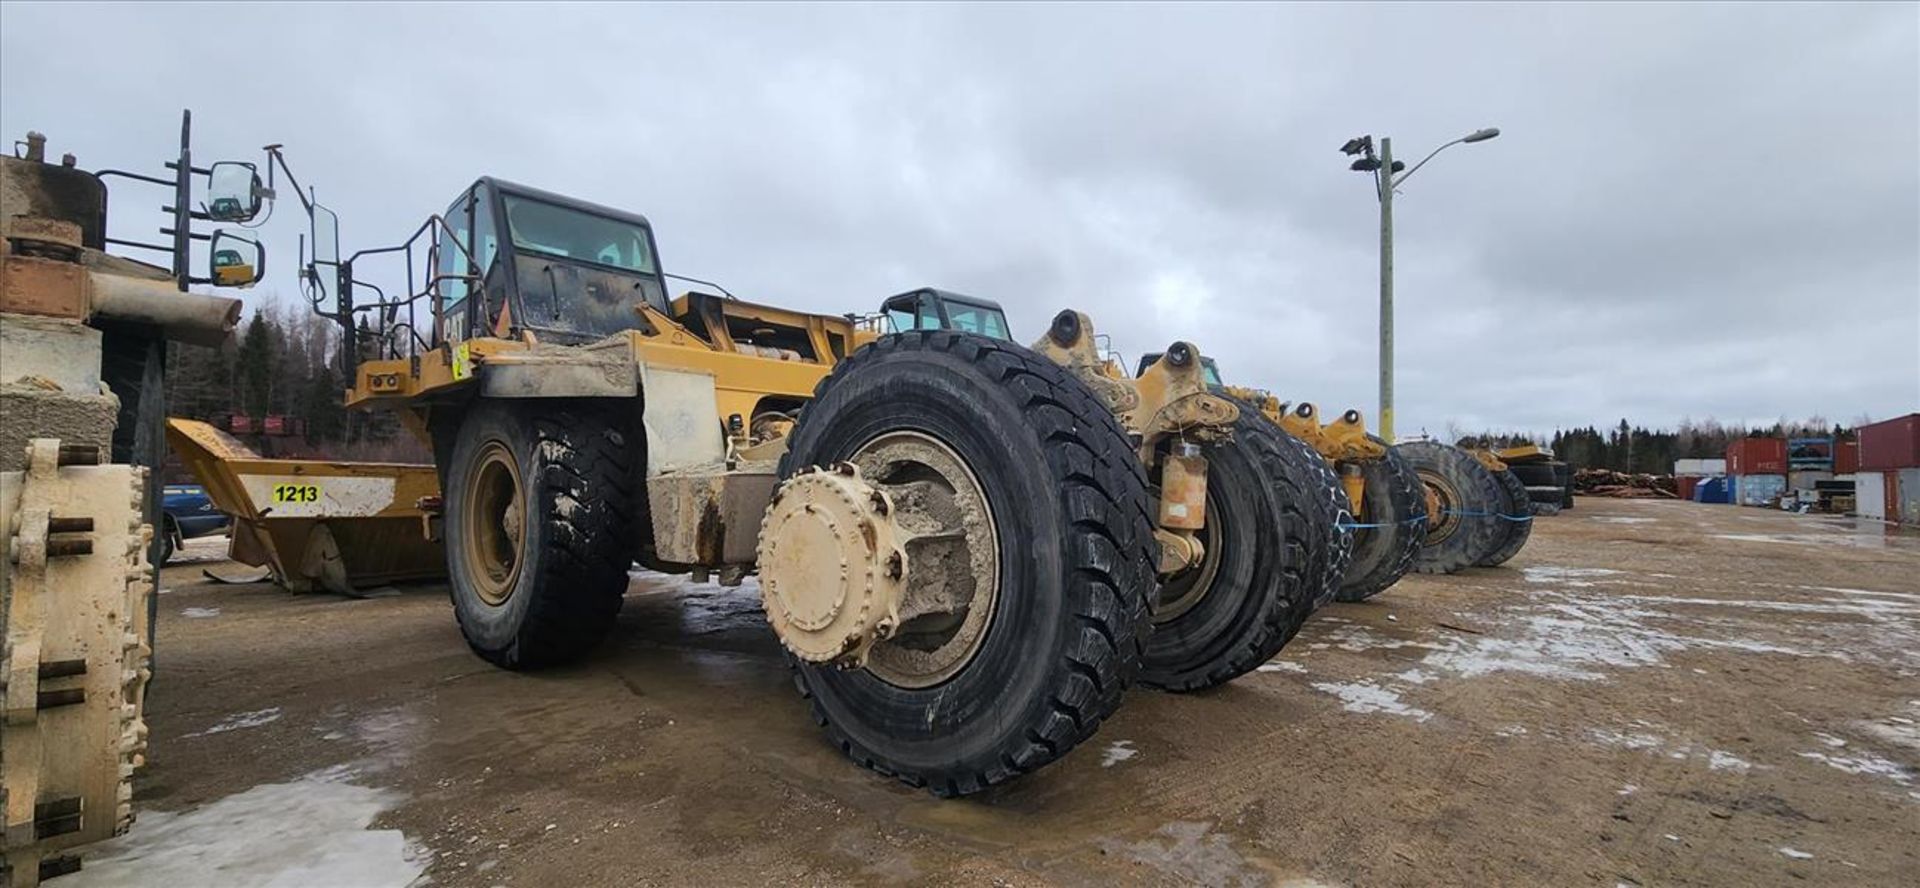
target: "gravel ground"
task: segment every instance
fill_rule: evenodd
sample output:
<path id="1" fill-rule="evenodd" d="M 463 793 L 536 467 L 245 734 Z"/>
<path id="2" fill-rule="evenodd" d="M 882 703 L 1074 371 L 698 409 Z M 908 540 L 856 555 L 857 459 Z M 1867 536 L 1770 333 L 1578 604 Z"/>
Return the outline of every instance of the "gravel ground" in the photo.
<path id="1" fill-rule="evenodd" d="M 1089 744 L 1045 771 L 972 799 L 944 802 L 857 769 L 824 743 L 786 677 L 754 592 L 637 575 L 612 642 L 580 666 L 525 676 L 494 670 L 465 651 L 440 586 L 359 601 L 207 582 L 200 571 L 219 567 L 219 542 L 196 541 L 162 579 L 158 674 L 150 696 L 151 764 L 136 784 L 140 823 L 58 884 L 405 884 L 420 874 L 448 886 L 800 883 L 1345 885 L 1512 884 L 1599 885 L 1908 884 L 1920 873 L 1920 537 L 1844 520 L 1672 502 L 1582 500 L 1578 509 L 1540 521 L 1530 545 L 1507 566 L 1449 577 L 1411 577 L 1365 605 L 1331 605 L 1275 660 L 1226 688 L 1187 697 L 1138 691 Z"/>

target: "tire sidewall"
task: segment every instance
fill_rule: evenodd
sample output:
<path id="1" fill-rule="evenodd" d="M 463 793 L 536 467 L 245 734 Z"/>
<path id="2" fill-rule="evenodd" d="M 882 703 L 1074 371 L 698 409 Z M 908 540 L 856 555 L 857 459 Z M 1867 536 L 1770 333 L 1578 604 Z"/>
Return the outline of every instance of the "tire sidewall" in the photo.
<path id="1" fill-rule="evenodd" d="M 543 570 L 544 542 L 550 505 L 546 500 L 530 424 L 506 403 L 483 402 L 471 410 L 460 425 L 458 436 L 451 449 L 447 478 L 445 535 L 450 578 L 451 596 L 457 618 L 471 644 L 487 651 L 506 653 L 517 644 L 520 629 L 532 604 L 530 589 Z M 500 443 L 512 454 L 519 470 L 526 511 L 519 554 L 520 567 L 514 590 L 499 606 L 487 603 L 457 566 L 464 564 L 468 549 L 462 526 L 471 478 L 470 466 L 488 443 Z"/>
<path id="2" fill-rule="evenodd" d="M 828 717 L 861 746 L 881 751 L 904 768 L 930 770 L 993 756 L 1002 743 L 1000 724 L 1033 722 L 1049 705 L 1056 680 L 1048 673 L 1066 657 L 1077 631 L 1066 568 L 1069 516 L 1058 481 L 1063 467 L 1053 465 L 1013 395 L 974 364 L 943 351 L 899 349 L 876 355 L 806 408 L 782 466 L 824 465 L 849 460 L 863 445 L 888 432 L 911 431 L 926 434 L 948 446 L 972 472 L 992 513 L 999 556 L 998 590 L 991 621 L 971 660 L 951 679 L 923 689 L 890 685 L 868 671 L 795 664 Z"/>
<path id="3" fill-rule="evenodd" d="M 1156 623 L 1147 643 L 1143 672 L 1145 681 L 1160 686 L 1179 686 L 1205 676 L 1209 669 L 1191 664 L 1218 664 L 1243 644 L 1245 635 L 1265 625 L 1273 583 L 1287 584 L 1305 566 L 1289 559 L 1305 560 L 1305 554 L 1291 547 L 1284 531 L 1275 486 L 1244 446 L 1247 425 L 1243 423 L 1232 440 L 1208 450 L 1208 522 L 1219 524 L 1219 539 L 1205 557 L 1218 560 L 1209 590 L 1190 609 L 1170 621 Z M 1310 601 L 1284 601 L 1279 604 L 1291 613 L 1310 606 Z M 1310 600 L 1312 591 L 1296 588 L 1294 594 Z"/>

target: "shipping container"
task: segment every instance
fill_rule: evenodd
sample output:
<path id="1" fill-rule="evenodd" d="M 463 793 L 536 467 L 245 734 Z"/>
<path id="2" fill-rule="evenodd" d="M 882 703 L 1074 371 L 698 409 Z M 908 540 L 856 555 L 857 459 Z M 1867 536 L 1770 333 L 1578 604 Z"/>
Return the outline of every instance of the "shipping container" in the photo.
<path id="1" fill-rule="evenodd" d="M 1731 493 L 1732 478 L 1723 476 L 1699 479 L 1694 489 L 1692 498 L 1695 502 L 1713 504 L 1730 504 L 1733 500 Z"/>
<path id="2" fill-rule="evenodd" d="M 1787 470 L 1787 441 L 1781 438 L 1742 438 L 1729 444 L 1726 455 L 1726 469 L 1729 474 L 1738 476 L 1759 475 L 1783 475 Z"/>
<path id="3" fill-rule="evenodd" d="M 1702 480 L 1700 476 L 1676 474 L 1675 479 L 1676 491 L 1679 499 L 1692 501 L 1698 484 Z"/>
<path id="4" fill-rule="evenodd" d="M 1861 427 L 1857 431 L 1859 446 L 1859 468 L 1877 471 L 1920 467 L 1920 412 Z"/>
<path id="5" fill-rule="evenodd" d="M 1758 506 L 1772 505 L 1787 492 L 1787 477 L 1779 474 L 1750 474 L 1737 476 L 1736 501 L 1739 505 Z"/>
<path id="6" fill-rule="evenodd" d="M 1836 442 L 1834 464 L 1834 471 L 1839 475 L 1847 475 L 1859 470 L 1859 444 L 1857 440 L 1846 440 Z"/>
<path id="7" fill-rule="evenodd" d="M 1825 471 L 1800 470 L 1788 472 L 1788 485 L 1790 490 L 1813 490 L 1818 488 L 1819 482 L 1830 481 L 1834 478 L 1832 471 Z"/>
<path id="8" fill-rule="evenodd" d="M 1690 458 L 1677 460 L 1674 465 L 1673 474 L 1677 476 L 1709 476 L 1727 474 L 1727 461 L 1723 459 L 1710 459 Z"/>
<path id="9" fill-rule="evenodd" d="M 1898 481 L 1897 514 L 1893 505 L 1888 506 L 1889 520 L 1905 525 L 1920 526 L 1920 468 L 1904 468 L 1897 471 Z"/>
<path id="10" fill-rule="evenodd" d="M 1878 520 L 1887 520 L 1885 487 L 1885 480 L 1888 476 L 1884 473 L 1865 471 L 1855 472 L 1855 513 L 1861 517 Z"/>
<path id="11" fill-rule="evenodd" d="M 1832 470 L 1834 461 L 1833 457 L 1834 437 L 1819 437 L 1797 438 L 1788 440 L 1788 469 L 1825 470 Z"/>

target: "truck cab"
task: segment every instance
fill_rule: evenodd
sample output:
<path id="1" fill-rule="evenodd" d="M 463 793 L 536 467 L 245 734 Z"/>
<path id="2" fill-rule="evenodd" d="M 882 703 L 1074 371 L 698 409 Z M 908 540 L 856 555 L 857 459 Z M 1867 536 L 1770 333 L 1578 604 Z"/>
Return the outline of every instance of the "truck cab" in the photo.
<path id="1" fill-rule="evenodd" d="M 453 341 L 530 329 L 543 341 L 564 344 L 587 343 L 642 324 L 638 308 L 643 303 L 665 313 L 670 311 L 652 228 L 645 217 L 486 176 L 478 180 L 448 207 L 436 251 L 436 283 L 442 311 L 441 341 Z"/>
<path id="2" fill-rule="evenodd" d="M 883 302 L 881 310 L 896 331 L 921 330 L 956 330 L 978 334 L 1005 341 L 1013 341 L 1003 310 L 996 302 L 932 288 L 922 288 L 890 297 Z"/>

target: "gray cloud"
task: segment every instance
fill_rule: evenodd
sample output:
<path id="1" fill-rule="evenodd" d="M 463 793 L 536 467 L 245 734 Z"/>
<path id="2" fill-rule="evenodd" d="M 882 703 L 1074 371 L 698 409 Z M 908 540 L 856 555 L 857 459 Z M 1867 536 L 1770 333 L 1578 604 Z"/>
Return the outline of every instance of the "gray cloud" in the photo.
<path id="1" fill-rule="evenodd" d="M 1397 204 L 1399 427 L 1525 427 L 1698 418 L 1889 415 L 1920 407 L 1920 15 L 1911 5 L 1588 6 L 664 7 L 55 7 L 9 4 L 0 9 L 0 130 L 42 129 L 89 166 L 152 166 L 168 152 L 177 108 L 195 108 L 199 157 L 250 155 L 263 142 L 284 142 L 299 174 L 340 211 L 349 247 L 395 240 L 479 174 L 494 174 L 649 214 L 670 270 L 718 279 L 743 296 L 821 311 L 865 310 L 887 294 L 928 282 L 1001 300 L 1027 337 L 1067 304 L 1088 310 L 1129 356 L 1191 337 L 1239 379 L 1332 407 L 1374 408 L 1375 207 L 1366 182 L 1333 149 L 1352 134 L 1391 135 L 1404 160 L 1480 125 L 1503 127 L 1500 140 L 1455 148 L 1408 182 Z M 294 253 L 291 204 L 268 231 L 277 258 Z M 146 198 L 116 191 L 117 229 L 148 224 L 123 212 Z M 100 41 L 76 66 L 74 40 Z"/>

